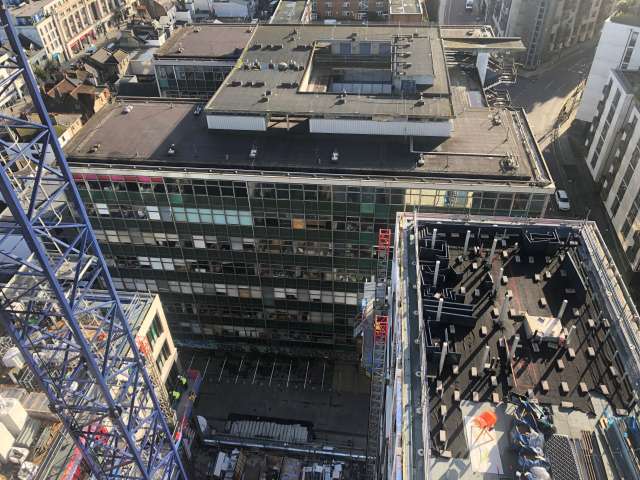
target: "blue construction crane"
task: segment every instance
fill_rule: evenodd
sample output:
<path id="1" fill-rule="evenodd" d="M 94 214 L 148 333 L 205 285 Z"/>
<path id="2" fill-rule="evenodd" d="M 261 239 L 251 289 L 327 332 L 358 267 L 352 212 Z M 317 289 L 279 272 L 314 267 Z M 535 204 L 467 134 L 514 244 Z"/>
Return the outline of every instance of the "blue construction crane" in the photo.
<path id="1" fill-rule="evenodd" d="M 99 479 L 163 479 L 188 478 L 179 451 L 180 432 L 173 434 L 164 415 L 127 320 L 134 308 L 119 298 L 45 106 L 8 9 L 3 3 L 0 7 L 0 19 L 8 44 L 14 55 L 0 65 L 10 74 L 0 82 L 0 96 L 23 81 L 38 119 L 24 119 L 0 114 L 0 211 L 0 325 L 10 335 L 50 401 L 50 407 L 60 418 L 91 471 Z"/>

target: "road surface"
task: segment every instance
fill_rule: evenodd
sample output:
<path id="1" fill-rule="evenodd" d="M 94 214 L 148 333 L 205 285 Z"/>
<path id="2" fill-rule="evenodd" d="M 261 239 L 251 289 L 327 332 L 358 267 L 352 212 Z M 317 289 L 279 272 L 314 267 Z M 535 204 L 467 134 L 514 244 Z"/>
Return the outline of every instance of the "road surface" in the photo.
<path id="1" fill-rule="evenodd" d="M 584 43 L 550 67 L 541 67 L 540 72 L 523 72 L 519 75 L 517 83 L 509 89 L 513 105 L 525 108 L 534 132 L 538 139 L 549 133 L 564 103 L 578 85 L 586 79 L 595 51 L 595 43 Z"/>
<path id="2" fill-rule="evenodd" d="M 439 23 L 449 25 L 463 25 L 480 24 L 484 23 L 482 18 L 480 16 L 480 11 L 479 6 L 480 0 L 475 0 L 473 10 L 471 11 L 466 10 L 466 0 L 442 0 L 441 11 L 443 14 L 443 20 Z"/>

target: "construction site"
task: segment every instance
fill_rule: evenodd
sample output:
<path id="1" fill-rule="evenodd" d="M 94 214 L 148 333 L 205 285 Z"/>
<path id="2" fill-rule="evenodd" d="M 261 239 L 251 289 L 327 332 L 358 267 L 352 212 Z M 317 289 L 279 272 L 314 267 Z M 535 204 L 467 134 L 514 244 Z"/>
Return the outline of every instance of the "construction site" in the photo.
<path id="1" fill-rule="evenodd" d="M 20 79 L 33 107 L 32 116 L 0 116 L 0 480 L 392 480 L 488 479 L 588 480 L 640 478 L 640 434 L 638 400 L 640 381 L 640 317 L 595 224 L 544 218 L 556 188 L 524 111 L 512 107 L 505 86 L 515 84 L 517 67 L 508 56 L 525 48 L 518 38 L 498 38 L 486 26 L 266 24 L 240 26 L 247 44 L 206 105 L 183 99 L 115 99 L 86 121 L 63 150 L 7 8 L 0 4 L 0 19 L 10 51 L 0 89 Z"/>
<path id="2" fill-rule="evenodd" d="M 460 478 L 515 478 L 525 474 L 535 478 L 638 478 L 637 447 L 638 315 L 594 223 L 546 220 L 520 222 L 513 219 L 407 214 L 399 216 L 392 279 L 392 311 L 387 354 L 388 376 L 394 380 L 387 391 L 386 402 L 394 402 L 382 443 L 390 454 L 383 466 L 390 477 L 418 470 L 423 478 L 444 478 L 452 471 Z"/>

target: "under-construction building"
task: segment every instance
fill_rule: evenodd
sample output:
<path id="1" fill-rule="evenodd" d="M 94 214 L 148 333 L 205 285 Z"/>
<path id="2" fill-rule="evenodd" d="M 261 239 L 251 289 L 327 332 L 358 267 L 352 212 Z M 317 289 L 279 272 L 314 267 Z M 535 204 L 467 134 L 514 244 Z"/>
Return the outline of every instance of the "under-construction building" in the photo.
<path id="1" fill-rule="evenodd" d="M 637 446 L 637 394 L 640 383 L 639 315 L 594 222 L 538 219 L 522 220 L 493 217 L 400 213 L 393 245 L 394 259 L 387 316 L 388 330 L 382 373 L 386 375 L 384 413 L 379 423 L 379 473 L 382 478 L 445 478 L 453 472 L 461 478 L 491 478 L 502 475 L 510 478 L 539 468 L 557 478 L 634 478 L 638 475 Z"/>
<path id="2" fill-rule="evenodd" d="M 161 295 L 177 344 L 221 349 L 240 342 L 271 350 L 303 348 L 352 355 L 354 323 L 368 282 L 375 280 L 379 230 L 394 229 L 396 212 L 413 211 L 542 217 L 555 187 L 523 111 L 511 108 L 503 85 L 515 81 L 514 71 L 502 58 L 523 48 L 520 40 L 494 38 L 489 28 L 442 28 L 424 26 L 258 25 L 238 62 L 201 114 L 194 114 L 194 104 L 186 101 L 131 100 L 114 102 L 97 113 L 66 147 L 74 178 L 109 263 L 117 287 L 129 291 L 150 291 Z"/>

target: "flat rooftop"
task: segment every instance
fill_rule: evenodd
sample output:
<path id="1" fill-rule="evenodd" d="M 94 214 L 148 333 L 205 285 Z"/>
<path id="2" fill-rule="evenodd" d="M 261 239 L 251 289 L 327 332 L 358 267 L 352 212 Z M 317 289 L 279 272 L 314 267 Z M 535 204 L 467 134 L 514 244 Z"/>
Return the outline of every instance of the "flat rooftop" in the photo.
<path id="1" fill-rule="evenodd" d="M 421 0 L 390 0 L 390 14 L 395 15 L 422 14 Z"/>
<path id="2" fill-rule="evenodd" d="M 635 404 L 634 390 L 638 388 L 637 322 L 634 318 L 635 308 L 607 256 L 606 248 L 594 224 L 555 220 L 544 220 L 522 223 L 501 218 L 459 217 L 443 215 L 421 215 L 415 227 L 412 214 L 399 215 L 401 230 L 395 261 L 404 266 L 408 285 L 418 285 L 403 291 L 407 295 L 398 295 L 406 312 L 421 312 L 396 319 L 396 328 L 402 328 L 404 339 L 423 338 L 424 346 L 411 345 L 404 363 L 414 405 L 419 405 L 421 396 L 428 395 L 430 437 L 422 438 L 421 424 L 426 421 L 418 412 L 410 421 L 414 444 L 408 447 L 418 449 L 428 442 L 432 460 L 455 466 L 457 459 L 468 459 L 476 454 L 464 422 L 485 409 L 498 413 L 497 436 L 510 429 L 508 396 L 512 392 L 523 395 L 555 411 L 580 412 L 591 418 L 602 413 L 597 403 L 603 398 L 616 413 L 623 414 Z M 508 443 L 498 440 L 504 475 L 513 475 L 515 465 Z M 425 384 L 414 373 L 424 369 L 428 376 Z M 441 355 L 445 341 L 447 346 L 443 364 Z"/>
<path id="3" fill-rule="evenodd" d="M 621 81 L 625 87 L 628 94 L 634 95 L 636 102 L 640 103 L 640 71 L 620 70 L 614 70 L 615 73 Z"/>
<path id="4" fill-rule="evenodd" d="M 402 137 L 314 134 L 301 130 L 274 129 L 268 132 L 233 132 L 208 130 L 205 117 L 193 115 L 194 103 L 183 101 L 154 101 L 150 99 L 110 104 L 101 109 L 64 148 L 69 160 L 75 163 L 86 163 L 180 167 L 197 167 L 281 171 L 340 172 L 416 177 L 451 178 L 513 182 L 552 184 L 542 160 L 530 160 L 519 141 L 527 122 L 524 114 L 517 110 L 503 110 L 497 113 L 501 119 L 499 123 L 487 117 L 487 110 L 470 108 L 461 114 L 456 128 L 466 133 L 448 138 L 409 139 Z M 249 159 L 249 152 L 253 145 L 259 152 L 255 160 Z M 520 159 L 516 162 L 505 163 L 512 151 Z M 334 150 L 339 152 L 339 163 L 330 162 Z M 169 156 L 168 151 L 172 144 L 176 145 L 175 154 Z M 127 103 L 133 107 L 129 113 L 122 113 Z M 423 167 L 416 164 L 421 156 L 425 161 Z M 465 95 L 460 101 L 468 101 Z"/>
<path id="5" fill-rule="evenodd" d="M 301 23 L 306 8 L 309 0 L 280 0 L 269 22 L 273 24 L 288 24 L 286 23 L 296 24 Z"/>
<path id="6" fill-rule="evenodd" d="M 205 111 L 211 114 L 251 114 L 276 115 L 283 114 L 333 118 L 356 115 L 366 117 L 399 117 L 421 119 L 446 119 L 452 116 L 444 52 L 437 28 L 424 26 L 292 25 L 279 25 L 272 24 L 258 26 L 238 65 L 234 68 L 218 91 L 206 106 Z M 356 94 L 347 88 L 350 83 L 367 84 Z M 346 101 L 339 101 L 335 95 L 347 92 Z"/>
<path id="7" fill-rule="evenodd" d="M 214 59 L 239 58 L 242 52 L 252 35 L 254 26 L 246 24 L 231 25 L 227 24 L 198 24 L 190 26 L 185 26 L 175 31 L 172 35 L 155 53 L 155 58 L 179 58 Z"/>

